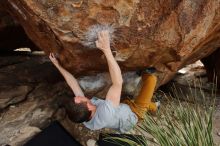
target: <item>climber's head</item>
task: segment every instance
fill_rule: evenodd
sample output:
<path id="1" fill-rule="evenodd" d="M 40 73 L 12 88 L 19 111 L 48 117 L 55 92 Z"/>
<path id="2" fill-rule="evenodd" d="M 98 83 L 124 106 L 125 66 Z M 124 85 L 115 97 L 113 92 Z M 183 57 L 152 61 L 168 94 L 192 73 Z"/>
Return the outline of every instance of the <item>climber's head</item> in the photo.
<path id="1" fill-rule="evenodd" d="M 92 111 L 93 109 L 94 111 L 95 107 L 87 97 L 79 96 L 75 96 L 77 97 L 74 97 L 72 101 L 67 103 L 67 105 L 65 105 L 67 113 L 69 118 L 72 122 L 81 123 L 87 121 L 89 121 L 91 118 Z"/>

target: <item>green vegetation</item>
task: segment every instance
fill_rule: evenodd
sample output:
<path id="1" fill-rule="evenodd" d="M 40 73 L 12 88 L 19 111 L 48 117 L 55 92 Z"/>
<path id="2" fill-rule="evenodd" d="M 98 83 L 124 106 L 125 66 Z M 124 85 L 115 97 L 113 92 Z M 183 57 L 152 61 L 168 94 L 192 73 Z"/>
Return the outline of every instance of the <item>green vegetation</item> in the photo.
<path id="1" fill-rule="evenodd" d="M 160 115 L 156 118 L 151 116 L 146 116 L 143 122 L 138 128 L 145 132 L 149 133 L 154 138 L 156 143 L 162 146 L 214 146 L 212 134 L 212 120 L 213 108 L 205 109 L 197 105 L 191 105 L 188 103 L 175 102 L 171 102 L 166 106 L 166 110 Z M 146 141 L 147 146 L 147 140 L 145 139 L 143 140 Z"/>

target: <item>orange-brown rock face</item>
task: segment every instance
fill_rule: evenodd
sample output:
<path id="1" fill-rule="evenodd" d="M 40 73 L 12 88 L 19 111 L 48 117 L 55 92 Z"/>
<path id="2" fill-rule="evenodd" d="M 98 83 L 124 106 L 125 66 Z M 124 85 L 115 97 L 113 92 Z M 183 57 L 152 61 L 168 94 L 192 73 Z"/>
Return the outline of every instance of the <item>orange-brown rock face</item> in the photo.
<path id="1" fill-rule="evenodd" d="M 152 0 L 1 0 L 0 4 L 3 9 L 8 11 L 23 27 L 27 34 L 36 45 L 47 53 L 54 52 L 58 54 L 59 59 L 65 68 L 76 74 L 87 74 L 93 72 L 99 72 L 107 70 L 106 62 L 102 53 L 97 48 L 92 48 L 91 40 L 88 39 L 95 28 L 109 25 L 113 31 L 112 49 L 114 50 L 115 56 L 123 70 L 133 70 L 150 66 L 155 66 L 160 73 L 160 84 L 167 82 L 175 73 L 179 69 L 185 65 L 200 59 L 208 55 L 220 46 L 219 42 L 220 36 L 220 0 L 162 0 L 158 1 Z M 87 45 L 91 42 L 91 46 Z"/>

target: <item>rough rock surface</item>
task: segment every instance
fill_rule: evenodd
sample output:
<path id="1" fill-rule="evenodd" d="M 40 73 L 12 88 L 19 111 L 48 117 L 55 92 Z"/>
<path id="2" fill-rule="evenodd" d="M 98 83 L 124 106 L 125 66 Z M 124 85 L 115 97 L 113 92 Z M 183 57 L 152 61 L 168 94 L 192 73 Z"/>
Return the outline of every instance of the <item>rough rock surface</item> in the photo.
<path id="1" fill-rule="evenodd" d="M 123 70 L 134 70 L 149 66 L 155 66 L 160 72 L 160 84 L 167 82 L 178 70 L 184 66 L 211 54 L 216 49 L 220 46 L 219 42 L 220 36 L 220 0 L 161 0 L 157 1 L 153 0 L 131 0 L 127 1 L 121 0 L 52 0 L 0 0 L 0 9 L 8 11 L 13 18 L 22 25 L 30 39 L 37 44 L 36 45 L 47 53 L 52 52 L 56 52 L 63 66 L 73 73 L 83 75 L 98 72 L 102 72 L 107 70 L 105 59 L 100 51 L 94 48 L 89 48 L 84 45 L 88 43 L 88 32 L 93 32 L 94 25 L 111 25 L 115 32 L 112 47 L 115 53 L 115 56 Z"/>
<path id="2" fill-rule="evenodd" d="M 26 98 L 25 102 L 17 103 L 4 110 L 0 115 L 0 145 L 9 144 L 9 145 L 18 146 L 22 145 L 34 135 L 39 132 L 48 125 L 51 121 L 55 119 L 53 115 L 57 112 L 58 108 L 57 104 L 55 101 L 57 100 L 58 96 L 56 95 L 58 91 L 60 92 L 62 91 L 58 84 L 49 86 L 46 84 L 42 84 L 37 86 L 35 90 L 30 94 Z M 27 96 L 24 93 L 23 96 Z M 41 91 L 38 90 L 40 89 Z M 51 91 L 49 92 L 46 91 Z"/>

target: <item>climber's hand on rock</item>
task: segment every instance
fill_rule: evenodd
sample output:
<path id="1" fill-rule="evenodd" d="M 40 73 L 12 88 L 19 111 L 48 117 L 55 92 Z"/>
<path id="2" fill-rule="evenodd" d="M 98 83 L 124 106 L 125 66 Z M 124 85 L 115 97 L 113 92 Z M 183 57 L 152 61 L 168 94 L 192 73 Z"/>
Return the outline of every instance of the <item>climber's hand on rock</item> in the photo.
<path id="1" fill-rule="evenodd" d="M 98 32 L 98 40 L 95 42 L 97 47 L 98 48 L 104 52 L 109 51 L 111 51 L 110 46 L 110 44 L 109 31 L 105 30 Z"/>
<path id="2" fill-rule="evenodd" d="M 49 57 L 51 61 L 54 65 L 59 65 L 59 63 L 54 54 L 52 53 L 50 53 Z"/>

